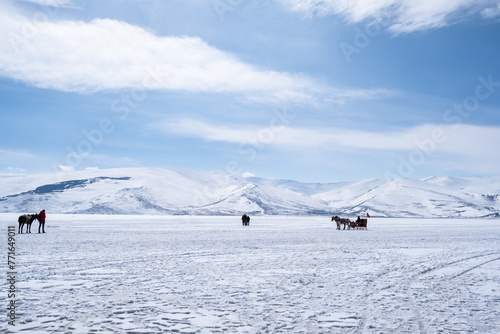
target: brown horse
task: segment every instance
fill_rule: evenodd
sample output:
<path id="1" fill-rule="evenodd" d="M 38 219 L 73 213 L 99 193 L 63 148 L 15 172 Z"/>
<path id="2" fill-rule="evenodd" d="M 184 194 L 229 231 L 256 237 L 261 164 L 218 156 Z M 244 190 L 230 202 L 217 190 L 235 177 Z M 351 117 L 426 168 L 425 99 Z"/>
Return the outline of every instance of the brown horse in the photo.
<path id="1" fill-rule="evenodd" d="M 39 220 L 39 215 L 37 214 L 30 215 L 26 214 L 25 215 L 21 215 L 18 219 L 19 225 L 18 229 L 18 233 L 22 233 L 24 225 L 26 224 L 26 233 L 31 233 L 31 227 L 32 223 L 35 219 Z"/>

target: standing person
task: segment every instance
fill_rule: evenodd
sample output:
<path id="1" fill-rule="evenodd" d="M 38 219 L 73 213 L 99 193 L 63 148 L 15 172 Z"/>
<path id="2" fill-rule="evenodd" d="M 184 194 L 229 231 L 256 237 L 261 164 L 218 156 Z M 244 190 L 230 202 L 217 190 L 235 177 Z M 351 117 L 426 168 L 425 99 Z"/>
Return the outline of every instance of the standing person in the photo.
<path id="1" fill-rule="evenodd" d="M 44 234 L 45 232 L 44 228 L 45 224 L 45 222 L 46 216 L 44 208 L 39 214 L 40 217 L 39 222 L 39 232 L 37 233 L 40 233 L 40 229 L 42 226 L 42 230 Z"/>

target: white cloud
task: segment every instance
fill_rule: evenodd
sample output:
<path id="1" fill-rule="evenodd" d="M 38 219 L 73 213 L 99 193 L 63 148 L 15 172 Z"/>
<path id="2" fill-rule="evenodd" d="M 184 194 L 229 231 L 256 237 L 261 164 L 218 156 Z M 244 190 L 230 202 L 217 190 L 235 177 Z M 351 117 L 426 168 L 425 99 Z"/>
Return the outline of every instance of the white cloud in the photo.
<path id="1" fill-rule="evenodd" d="M 26 173 L 27 170 L 23 168 L 15 167 L 13 167 L 9 166 L 8 168 L 7 166 L 7 171 L 8 169 L 9 173 L 22 174 Z"/>
<path id="2" fill-rule="evenodd" d="M 45 166 L 50 164 L 51 160 L 43 155 L 39 155 L 33 154 L 28 151 L 24 149 L 18 150 L 0 149 L 0 169 L 7 169 L 10 173 L 15 172 L 19 172 L 23 173 L 26 171 L 31 171 L 35 170 L 41 166 Z"/>
<path id="3" fill-rule="evenodd" d="M 6 161 L 18 159 L 25 159 L 27 160 L 32 159 L 36 159 L 40 158 L 39 156 L 29 153 L 22 151 L 15 151 L 4 149 L 0 149 L 0 157 L 1 155 L 3 161 Z"/>
<path id="4" fill-rule="evenodd" d="M 82 159 L 85 159 L 86 163 L 90 164 L 90 163 L 113 167 L 120 167 L 126 165 L 131 166 L 137 166 L 141 164 L 138 160 L 133 159 L 126 156 L 122 157 L 115 157 L 104 154 L 93 154 L 85 153 L 78 156 Z M 94 169 L 98 167 L 88 167 L 85 169 Z"/>
<path id="5" fill-rule="evenodd" d="M 500 16 L 500 2 L 496 5 L 496 7 L 492 6 L 494 7 L 485 8 L 481 13 L 485 18 L 494 18 Z"/>
<path id="6" fill-rule="evenodd" d="M 193 137 L 203 139 L 209 141 L 221 141 L 233 143 L 246 143 L 251 135 L 258 131 L 258 128 L 249 129 L 246 127 L 215 125 L 208 124 L 198 120 L 188 119 L 182 119 L 175 121 L 169 121 L 159 125 L 154 126 L 168 133 L 174 133 L 189 137 Z"/>
<path id="7" fill-rule="evenodd" d="M 34 3 L 45 6 L 60 7 L 64 7 L 72 4 L 73 0 L 24 0 L 22 1 Z"/>
<path id="8" fill-rule="evenodd" d="M 355 23 L 367 19 L 382 19 L 391 21 L 388 25 L 389 29 L 396 33 L 406 33 L 445 26 L 453 23 L 457 16 L 464 16 L 480 12 L 486 18 L 498 15 L 499 9 L 498 0 L 376 0 L 280 0 L 290 11 L 302 13 L 308 16 L 316 15 L 321 16 L 336 14 L 343 16 L 348 20 Z"/>
<path id="9" fill-rule="evenodd" d="M 29 17 L 5 5 L 0 7 L 0 29 L 3 33 L 0 37 L 0 75 L 24 82 L 37 87 L 86 93 L 104 90 L 123 89 L 142 89 L 183 90 L 197 92 L 226 92 L 238 94 L 249 100 L 269 103 L 283 103 L 288 102 L 311 105 L 327 101 L 342 102 L 348 99 L 371 98 L 388 93 L 382 90 L 351 90 L 335 89 L 303 75 L 262 69 L 242 61 L 232 54 L 219 50 L 197 37 L 177 36 L 159 36 L 140 27 L 109 19 L 95 19 L 89 22 L 77 21 L 53 21 L 44 11 Z"/>
<path id="10" fill-rule="evenodd" d="M 498 149 L 500 141 L 500 128 L 469 125 L 434 125 L 430 124 L 413 127 L 390 132 L 380 132 L 355 129 L 331 128 L 310 128 L 285 126 L 275 127 L 254 127 L 230 125 L 212 125 L 196 120 L 184 119 L 173 122 L 168 122 L 162 125 L 163 131 L 210 141 L 219 141 L 237 144 L 256 145 L 264 145 L 292 151 L 306 151 L 312 149 L 321 149 L 326 151 L 349 150 L 420 151 L 427 155 L 451 154 L 471 158 L 482 158 L 490 160 Z"/>
<path id="11" fill-rule="evenodd" d="M 57 166 L 59 167 L 60 171 L 65 172 L 73 172 L 75 170 L 74 167 L 74 166 L 61 165 Z"/>

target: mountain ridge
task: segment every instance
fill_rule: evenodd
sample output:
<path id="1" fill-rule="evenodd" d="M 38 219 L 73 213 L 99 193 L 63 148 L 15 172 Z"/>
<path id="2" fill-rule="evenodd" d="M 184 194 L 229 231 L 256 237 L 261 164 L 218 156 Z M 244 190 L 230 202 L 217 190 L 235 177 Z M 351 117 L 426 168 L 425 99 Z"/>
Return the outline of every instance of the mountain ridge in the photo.
<path id="1" fill-rule="evenodd" d="M 197 172 L 158 168 L 114 168 L 116 169 L 91 170 L 21 176 L 4 176 L 0 178 L 0 212 L 37 212 L 43 208 L 50 212 L 88 214 L 161 214 L 184 215 L 238 215 L 242 213 L 280 215 L 335 214 L 349 216 L 365 215 L 368 211 L 371 216 L 394 217 L 447 218 L 454 217 L 500 217 L 500 178 L 478 178 L 432 177 L 419 180 L 405 178 L 393 180 L 372 179 L 329 183 L 304 183 L 292 180 L 272 180 L 255 177 L 243 178 L 221 171 Z"/>

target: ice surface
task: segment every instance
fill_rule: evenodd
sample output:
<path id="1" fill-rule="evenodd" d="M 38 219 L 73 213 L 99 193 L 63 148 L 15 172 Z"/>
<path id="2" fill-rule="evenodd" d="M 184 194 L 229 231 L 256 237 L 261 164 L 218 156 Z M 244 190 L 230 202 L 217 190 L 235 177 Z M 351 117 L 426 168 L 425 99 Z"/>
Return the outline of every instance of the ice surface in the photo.
<path id="1" fill-rule="evenodd" d="M 128 216 L 82 215 L 48 215 L 45 234 L 17 234 L 17 317 L 15 329 L 4 320 L 0 324 L 0 332 L 32 333 L 336 333 L 500 333 L 500 220 L 370 219 L 367 231 L 338 231 L 328 217 L 252 216 L 251 226 L 243 228 L 239 217 Z M 7 226 L 16 224 L 17 214 L 0 214 L 3 235 L 7 236 Z M 2 279 L 0 303 L 7 304 L 7 284 Z"/>

